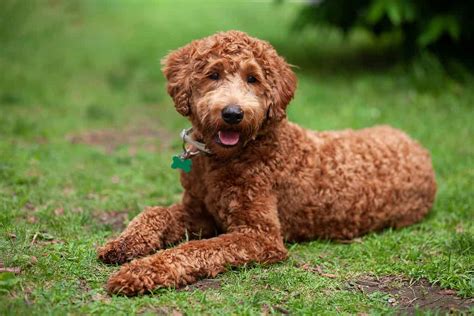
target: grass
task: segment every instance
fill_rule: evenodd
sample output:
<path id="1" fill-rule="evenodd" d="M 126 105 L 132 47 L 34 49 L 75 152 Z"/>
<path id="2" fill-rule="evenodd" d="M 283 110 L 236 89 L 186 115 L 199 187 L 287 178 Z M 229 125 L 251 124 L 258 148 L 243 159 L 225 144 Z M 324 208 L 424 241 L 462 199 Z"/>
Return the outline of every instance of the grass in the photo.
<path id="1" fill-rule="evenodd" d="M 0 16 L 0 182 L 0 259 L 4 266 L 21 268 L 21 274 L 0 273 L 0 314 L 132 314 L 136 313 L 237 314 L 281 313 L 287 311 L 297 314 L 386 313 L 390 310 L 383 295 L 365 295 L 349 288 L 347 284 L 363 275 L 402 275 L 415 279 L 424 278 L 445 288 L 455 289 L 463 298 L 474 295 L 474 191 L 474 79 L 468 74 L 459 82 L 446 75 L 432 57 L 426 56 L 412 65 L 404 66 L 397 61 L 397 50 L 386 43 L 378 44 L 365 34 L 357 33 L 345 40 L 336 32 L 320 29 L 290 33 L 289 28 L 300 4 L 277 5 L 265 2 L 179 1 L 68 1 L 31 2 L 7 0 Z M 118 268 L 96 261 L 95 248 L 117 232 L 109 220 L 101 220 L 99 214 L 126 213 L 129 220 L 147 205 L 174 203 L 181 193 L 177 173 L 169 168 L 171 154 L 180 150 L 178 131 L 189 124 L 174 111 L 170 98 L 166 94 L 158 60 L 168 52 L 196 38 L 226 29 L 239 29 L 270 41 L 296 68 L 299 84 L 296 98 L 289 107 L 289 119 L 311 129 L 358 128 L 383 123 L 402 128 L 432 151 L 439 189 L 435 208 L 422 223 L 402 230 L 389 230 L 363 237 L 360 243 L 342 244 L 320 241 L 289 245 L 290 260 L 271 266 L 251 266 L 234 269 L 219 276 L 220 288 L 203 291 L 160 290 L 154 295 L 132 298 L 107 296 L 103 287 L 109 274 Z M 125 134 L 136 126 L 161 130 L 152 141 L 155 150 L 125 141 L 110 153 L 97 146 L 71 142 L 71 137 L 94 131 L 114 130 Z M 326 277 L 300 268 L 302 263 L 320 267 L 333 277 Z"/>

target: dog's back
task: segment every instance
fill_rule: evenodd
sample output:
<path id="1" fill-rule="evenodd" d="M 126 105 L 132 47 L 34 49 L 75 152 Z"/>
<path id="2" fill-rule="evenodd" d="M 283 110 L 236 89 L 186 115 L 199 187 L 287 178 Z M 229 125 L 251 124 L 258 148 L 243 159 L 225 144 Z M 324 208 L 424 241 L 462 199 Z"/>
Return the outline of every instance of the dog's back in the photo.
<path id="1" fill-rule="evenodd" d="M 314 132 L 305 130 L 290 122 L 284 132 L 292 134 L 293 144 L 282 144 L 282 154 L 300 158 L 287 161 L 293 161 L 293 165 L 286 166 L 281 172 L 287 174 L 276 177 L 279 196 L 279 215 L 285 237 L 290 240 L 311 239 L 317 237 L 336 239 L 350 239 L 370 231 L 379 230 L 385 227 L 400 227 L 409 225 L 420 220 L 430 209 L 434 200 L 436 185 L 429 153 L 416 142 L 399 130 L 386 126 L 381 126 L 354 131 L 350 130 L 331 132 Z"/>

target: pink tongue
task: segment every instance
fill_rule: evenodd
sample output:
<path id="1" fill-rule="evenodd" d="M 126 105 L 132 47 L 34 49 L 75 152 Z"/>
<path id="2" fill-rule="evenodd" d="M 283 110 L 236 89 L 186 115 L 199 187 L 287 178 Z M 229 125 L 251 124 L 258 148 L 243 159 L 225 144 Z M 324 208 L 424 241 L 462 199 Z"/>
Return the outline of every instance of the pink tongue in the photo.
<path id="1" fill-rule="evenodd" d="M 240 136 L 238 132 L 230 131 L 219 131 L 218 134 L 219 139 L 222 144 L 227 145 L 234 145 L 238 143 Z"/>

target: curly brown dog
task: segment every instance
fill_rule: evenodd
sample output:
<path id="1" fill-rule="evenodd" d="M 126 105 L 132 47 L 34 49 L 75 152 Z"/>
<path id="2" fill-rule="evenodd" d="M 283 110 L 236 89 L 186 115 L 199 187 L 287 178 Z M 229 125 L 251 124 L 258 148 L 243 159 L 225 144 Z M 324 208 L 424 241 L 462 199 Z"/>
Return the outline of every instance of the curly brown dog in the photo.
<path id="1" fill-rule="evenodd" d="M 387 126 L 374 127 L 356 131 L 318 132 L 306 130 L 286 120 L 286 108 L 294 94 L 296 86 L 295 74 L 269 43 L 236 31 L 228 31 L 195 41 L 169 54 L 163 61 L 163 71 L 168 81 L 168 90 L 179 113 L 188 117 L 193 127 L 192 138 L 206 145 L 210 153 L 202 152 L 192 158 L 192 171 L 180 174 L 184 192 L 181 202 L 169 207 L 149 207 L 135 218 L 121 235 L 98 250 L 99 259 L 107 263 L 122 263 L 140 257 L 123 266 L 108 280 L 108 292 L 129 295 L 141 294 L 162 287 L 177 287 L 192 283 L 201 278 L 216 276 L 227 268 L 252 262 L 271 263 L 287 259 L 284 241 L 300 241 L 318 238 L 349 239 L 388 227 L 403 227 L 419 221 L 431 208 L 436 192 L 435 178 L 429 153 L 403 132 Z M 198 240 L 188 241 L 169 249 L 160 250 L 189 238 Z"/>

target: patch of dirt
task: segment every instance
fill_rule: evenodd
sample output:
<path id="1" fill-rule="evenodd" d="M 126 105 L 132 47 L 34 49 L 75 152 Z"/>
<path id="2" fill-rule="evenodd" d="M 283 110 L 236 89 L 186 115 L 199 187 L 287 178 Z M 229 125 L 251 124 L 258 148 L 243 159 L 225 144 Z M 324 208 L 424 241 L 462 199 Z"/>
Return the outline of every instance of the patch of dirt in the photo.
<path id="1" fill-rule="evenodd" d="M 33 297 L 32 292 L 33 294 L 33 288 L 28 286 L 24 287 L 23 288 L 23 297 L 25 304 L 29 306 L 33 304 L 34 303 L 32 297 Z"/>
<path id="2" fill-rule="evenodd" d="M 79 278 L 77 282 L 78 284 L 79 289 L 84 292 L 89 292 L 91 289 L 86 280 L 82 278 Z"/>
<path id="3" fill-rule="evenodd" d="M 99 302 L 110 303 L 111 301 L 111 297 L 108 295 L 100 293 L 94 293 L 91 298 L 93 302 Z"/>
<path id="4" fill-rule="evenodd" d="M 184 314 L 180 311 L 177 309 L 169 307 L 155 307 L 151 308 L 145 309 L 139 312 L 139 315 L 146 314 L 153 314 L 161 316 L 161 315 L 172 316 L 183 316 Z"/>
<path id="5" fill-rule="evenodd" d="M 93 213 L 93 217 L 100 223 L 104 225 L 107 225 L 111 227 L 113 231 L 121 231 L 126 227 L 126 223 L 128 220 L 128 210 L 124 210 L 122 211 L 111 211 L 95 212 Z"/>
<path id="6" fill-rule="evenodd" d="M 275 315 L 273 314 L 289 315 L 290 313 L 290 311 L 282 307 L 277 305 L 273 305 L 263 304 L 261 310 L 261 314 L 264 315 Z"/>
<path id="7" fill-rule="evenodd" d="M 38 209 L 33 203 L 29 202 L 28 202 L 23 206 L 22 210 L 24 211 L 24 215 L 23 213 L 22 218 L 31 224 L 36 224 L 38 221 L 38 219 L 36 215 L 34 214 L 36 213 Z"/>
<path id="8" fill-rule="evenodd" d="M 390 276 L 378 277 L 366 276 L 348 283 L 351 287 L 358 290 L 367 295 L 372 295 L 378 292 L 387 295 L 387 303 L 391 306 L 399 310 L 401 314 L 414 315 L 417 310 L 434 311 L 445 313 L 459 311 L 465 311 L 474 306 L 474 298 L 463 298 L 456 295 L 456 291 L 449 289 L 443 289 L 436 285 L 431 284 L 428 280 L 422 279 L 413 282 L 406 278 L 401 276 Z"/>
<path id="9" fill-rule="evenodd" d="M 24 209 L 25 209 L 29 211 L 36 212 L 37 208 L 36 207 L 33 203 L 29 202 L 28 202 L 24 205 Z"/>
<path id="10" fill-rule="evenodd" d="M 204 279 L 197 281 L 197 282 L 182 288 L 178 289 L 178 291 L 193 291 L 197 290 L 204 291 L 210 289 L 220 289 L 221 287 L 221 281 L 218 279 Z"/>
<path id="11" fill-rule="evenodd" d="M 57 216 L 63 216 L 64 214 L 64 208 L 62 207 L 58 207 L 60 208 L 56 208 L 54 211 L 54 214 Z"/>
<path id="12" fill-rule="evenodd" d="M 28 265 L 31 266 L 32 266 L 38 263 L 38 260 L 36 256 L 31 256 L 30 259 L 30 261 Z"/>
<path id="13" fill-rule="evenodd" d="M 26 221 L 30 224 L 36 224 L 38 222 L 38 218 L 36 216 L 32 215 L 28 215 L 26 219 Z"/>
<path id="14" fill-rule="evenodd" d="M 138 150 L 144 150 L 149 152 L 153 152 L 170 147 L 172 142 L 179 135 L 173 135 L 169 132 L 163 129 L 158 128 L 140 127 L 129 127 L 131 128 L 119 129 L 106 129 L 90 131 L 75 135 L 68 135 L 67 138 L 72 144 L 84 144 L 89 145 L 103 149 L 107 153 L 112 153 L 121 146 L 129 146 L 128 150 L 131 155 L 135 155 Z"/>

